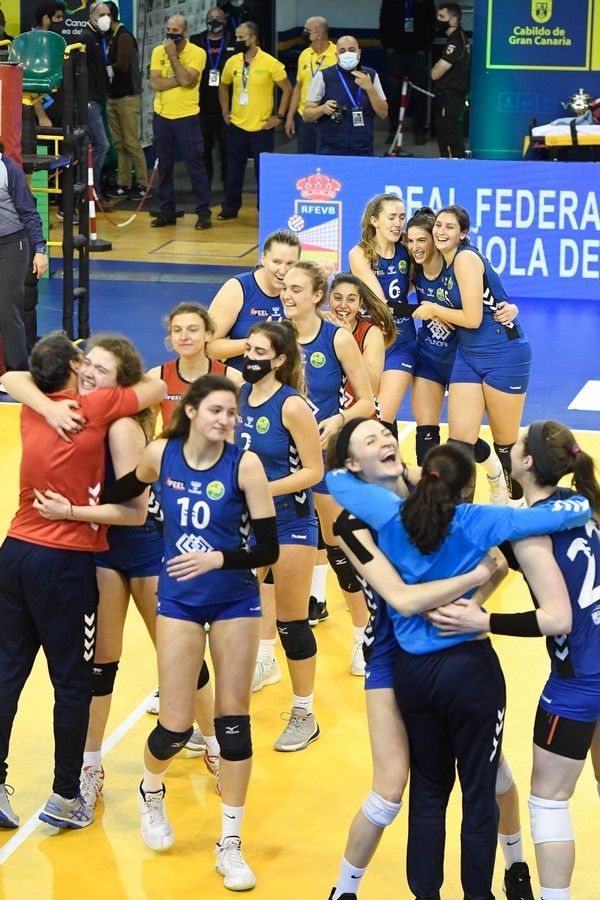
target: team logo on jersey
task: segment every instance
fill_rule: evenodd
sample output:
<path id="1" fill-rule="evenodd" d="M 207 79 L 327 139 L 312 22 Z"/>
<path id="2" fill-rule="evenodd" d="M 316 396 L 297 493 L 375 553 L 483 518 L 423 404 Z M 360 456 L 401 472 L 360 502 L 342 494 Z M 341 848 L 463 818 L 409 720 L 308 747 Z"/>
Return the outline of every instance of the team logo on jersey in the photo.
<path id="1" fill-rule="evenodd" d="M 198 481 L 192 481 L 189 490 L 190 493 L 195 494 L 202 494 L 202 483 Z"/>
<path id="2" fill-rule="evenodd" d="M 436 290 L 436 297 L 438 301 L 443 302 L 445 299 L 445 294 L 444 290 L 441 287 Z"/>
<path id="3" fill-rule="evenodd" d="M 185 491 L 185 485 L 182 481 L 178 481 L 174 479 L 169 476 L 167 476 L 166 482 L 166 486 L 178 491 Z"/>
<path id="4" fill-rule="evenodd" d="M 408 262 L 405 260 L 401 260 L 399 263 L 398 267 L 400 272 L 404 274 L 408 271 Z"/>
<path id="5" fill-rule="evenodd" d="M 388 265 L 387 270 L 387 274 L 396 274 L 396 269 L 395 265 Z M 380 274 L 384 274 L 382 273 L 380 272 Z"/>
<path id="6" fill-rule="evenodd" d="M 251 308 L 249 312 L 251 316 L 262 317 L 269 317 L 270 313 L 267 309 L 263 309 Z"/>
<path id="7" fill-rule="evenodd" d="M 451 276 L 450 276 L 447 281 L 448 290 L 451 290 L 454 284 L 454 282 Z"/>
<path id="8" fill-rule="evenodd" d="M 532 0 L 531 7 L 531 15 L 534 21 L 542 24 L 548 21 L 552 15 L 552 0 Z"/>
<path id="9" fill-rule="evenodd" d="M 253 427 L 254 417 L 249 415 L 248 414 L 244 423 L 244 427 Z"/>
<path id="10" fill-rule="evenodd" d="M 213 500 L 219 500 L 223 497 L 225 492 L 224 485 L 219 481 L 212 481 L 207 485 L 206 492 L 208 497 Z"/>
<path id="11" fill-rule="evenodd" d="M 206 541 L 201 535 L 193 534 L 183 533 L 177 541 L 175 546 L 178 549 L 180 553 L 203 552 L 209 552 L 214 549 L 211 544 Z"/>
<path id="12" fill-rule="evenodd" d="M 262 415 L 257 421 L 256 425 L 256 429 L 259 434 L 263 434 L 267 433 L 270 427 L 270 423 L 268 418 Z"/>
<path id="13" fill-rule="evenodd" d="M 320 368 L 324 366 L 326 361 L 326 355 L 318 351 L 314 351 L 311 355 L 309 359 L 310 364 L 315 368 Z"/>

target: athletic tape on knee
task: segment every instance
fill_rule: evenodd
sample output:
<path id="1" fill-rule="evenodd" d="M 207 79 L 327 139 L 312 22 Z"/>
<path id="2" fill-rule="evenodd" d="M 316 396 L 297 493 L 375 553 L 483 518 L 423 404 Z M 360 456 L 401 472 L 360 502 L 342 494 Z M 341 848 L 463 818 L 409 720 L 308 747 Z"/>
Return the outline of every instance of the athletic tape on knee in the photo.
<path id="1" fill-rule="evenodd" d="M 328 561 L 336 576 L 339 585 L 342 590 L 350 593 L 354 593 L 361 590 L 361 586 L 357 579 L 356 575 L 352 566 L 342 550 L 337 546 L 326 544 L 326 549 Z"/>
<path id="2" fill-rule="evenodd" d="M 363 803 L 361 808 L 364 815 L 369 822 L 379 828 L 384 828 L 391 824 L 399 813 L 403 802 L 396 803 L 386 800 L 372 790 Z"/>
<path id="3" fill-rule="evenodd" d="M 206 686 L 209 682 L 210 678 L 209 671 L 207 666 L 206 661 L 203 660 L 198 679 L 197 686 L 197 690 L 200 690 Z"/>
<path id="4" fill-rule="evenodd" d="M 221 757 L 226 760 L 233 761 L 242 761 L 252 756 L 252 749 L 250 719 L 250 715 L 240 715 L 238 716 L 223 716 L 215 718 L 215 735 L 219 744 Z"/>
<path id="5" fill-rule="evenodd" d="M 148 737 L 148 748 L 153 756 L 157 759 L 165 761 L 176 755 L 185 745 L 193 733 L 193 728 L 191 725 L 185 732 L 174 732 L 164 728 L 159 721 L 154 729 Z"/>
<path id="6" fill-rule="evenodd" d="M 113 692 L 115 679 L 120 661 L 118 661 L 103 663 L 94 663 L 92 673 L 92 680 L 91 684 L 92 692 L 92 696 L 98 697 L 111 695 Z"/>
<path id="7" fill-rule="evenodd" d="M 507 793 L 513 784 L 513 778 L 512 773 L 505 758 L 503 756 L 498 767 L 495 789 L 496 796 L 501 796 Z"/>
<path id="8" fill-rule="evenodd" d="M 569 801 L 549 800 L 530 795 L 528 802 L 530 812 L 531 830 L 532 839 L 534 844 L 540 844 L 548 842 L 568 842 L 574 839 L 571 817 L 569 811 Z"/>
<path id="9" fill-rule="evenodd" d="M 285 622 L 277 620 L 277 627 L 281 642 L 287 658 L 293 660 L 302 660 L 311 658 L 317 653 L 317 646 L 315 637 L 313 631 L 310 626 L 308 618 L 301 620 Z"/>

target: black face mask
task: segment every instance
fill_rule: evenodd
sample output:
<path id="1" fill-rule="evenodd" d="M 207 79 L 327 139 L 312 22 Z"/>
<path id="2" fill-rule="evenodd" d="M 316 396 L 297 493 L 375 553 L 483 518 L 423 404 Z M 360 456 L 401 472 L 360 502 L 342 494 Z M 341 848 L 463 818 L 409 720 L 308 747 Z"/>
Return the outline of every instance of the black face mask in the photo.
<path id="1" fill-rule="evenodd" d="M 446 36 L 446 33 L 450 25 L 449 21 L 443 22 L 438 20 L 436 23 L 436 33 L 441 36 Z"/>
<path id="2" fill-rule="evenodd" d="M 166 33 L 165 35 L 166 39 L 171 40 L 176 44 L 178 44 L 184 39 L 183 35 L 174 33 Z"/>
<path id="3" fill-rule="evenodd" d="M 208 32 L 212 34 L 221 34 L 224 29 L 224 23 L 218 20 L 211 20 L 206 23 Z"/>
<path id="4" fill-rule="evenodd" d="M 237 53 L 245 53 L 249 49 L 247 44 L 245 40 L 235 40 L 234 46 Z"/>
<path id="5" fill-rule="evenodd" d="M 271 367 L 272 360 L 268 359 L 251 359 L 245 356 L 244 359 L 241 373 L 244 381 L 250 384 L 255 384 L 271 371 Z"/>

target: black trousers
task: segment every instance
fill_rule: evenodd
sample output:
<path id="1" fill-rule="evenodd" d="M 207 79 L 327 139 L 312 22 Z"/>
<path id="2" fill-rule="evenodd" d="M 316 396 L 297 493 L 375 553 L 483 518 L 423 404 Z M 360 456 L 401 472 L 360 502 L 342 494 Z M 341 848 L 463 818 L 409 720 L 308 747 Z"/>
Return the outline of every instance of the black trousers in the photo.
<path id="1" fill-rule="evenodd" d="M 505 683 L 498 659 L 489 641 L 468 641 L 443 651 L 417 656 L 399 650 L 394 683 L 397 701 L 406 726 L 410 747 L 410 795 L 407 876 L 411 890 L 419 900 L 439 900 L 443 876 L 446 807 L 458 770 L 463 802 L 461 837 L 461 878 L 465 900 L 493 900 L 491 889 L 497 838 L 497 812 L 495 788 L 505 711 Z"/>
<path id="2" fill-rule="evenodd" d="M 2 282 L 2 288 L 0 292 L 0 328 L 5 366 L 9 370 L 28 371 L 28 360 L 24 314 L 25 280 L 30 259 L 30 246 L 28 238 L 23 231 L 0 239 L 0 270 Z"/>
<path id="3" fill-rule="evenodd" d="M 158 196 L 161 212 L 172 216 L 175 212 L 174 169 L 175 157 L 175 147 L 178 147 L 189 174 L 196 200 L 196 215 L 210 219 L 210 191 L 204 161 L 204 147 L 198 114 L 175 119 L 168 119 L 155 113 L 153 118 L 154 138 L 154 148 L 159 160 L 159 179 Z"/>
<path id="4" fill-rule="evenodd" d="M 436 95 L 434 102 L 434 118 L 437 138 L 441 157 L 465 158 L 465 144 L 462 117 L 465 107 L 465 97 L 464 92 L 446 91 Z"/>
<path id="5" fill-rule="evenodd" d="M 54 691 L 54 719 L 55 763 L 53 791 L 67 798 L 75 798 L 79 790 L 79 780 L 88 725 L 98 597 L 94 555 L 88 552 L 48 548 L 7 537 L 0 549 L 0 785 L 6 781 L 10 737 L 20 695 L 30 673 L 40 647 L 44 650 Z"/>
<path id="6" fill-rule="evenodd" d="M 257 185 L 257 207 L 259 203 L 259 196 L 260 154 L 264 152 L 274 152 L 274 129 L 262 130 L 254 132 L 246 131 L 230 123 L 228 130 L 227 176 L 223 206 L 223 212 L 234 213 L 238 212 L 242 204 L 242 192 L 246 165 L 249 158 L 253 159 Z"/>
<path id="7" fill-rule="evenodd" d="M 390 85 L 389 110 L 389 119 L 390 129 L 397 129 L 398 123 L 401 93 L 403 78 L 407 75 L 411 82 L 424 89 L 428 89 L 428 56 L 425 51 L 407 52 L 395 50 L 386 54 L 388 77 Z M 427 96 L 411 89 L 410 96 L 408 114 L 412 114 L 414 120 L 413 127 L 415 132 L 423 132 L 427 130 Z"/>
<path id="8" fill-rule="evenodd" d="M 226 182 L 227 164 L 227 140 L 228 128 L 220 111 L 216 113 L 200 113 L 200 122 L 204 144 L 204 162 L 209 183 L 212 182 L 214 172 L 213 157 L 213 150 L 217 145 L 220 163 L 220 169 L 223 186 Z"/>

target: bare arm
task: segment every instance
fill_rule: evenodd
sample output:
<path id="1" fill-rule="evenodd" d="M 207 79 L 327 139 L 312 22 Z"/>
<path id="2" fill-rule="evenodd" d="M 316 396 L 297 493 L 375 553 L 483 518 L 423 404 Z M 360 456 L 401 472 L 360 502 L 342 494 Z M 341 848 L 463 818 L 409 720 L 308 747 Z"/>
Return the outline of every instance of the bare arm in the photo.
<path id="1" fill-rule="evenodd" d="M 270 482 L 271 495 L 276 496 L 303 491 L 320 481 L 323 476 L 323 461 L 321 452 L 318 427 L 313 414 L 305 401 L 299 397 L 289 397 L 285 402 L 282 409 L 282 421 L 285 428 L 289 431 L 299 456 L 300 467 L 296 472 L 274 481 Z"/>
<path id="2" fill-rule="evenodd" d="M 22 371 L 10 371 L 3 374 L 0 380 L 12 398 L 32 409 L 44 418 L 63 440 L 70 442 L 69 433 L 76 433 L 82 430 L 86 419 L 78 412 L 79 404 L 75 398 L 56 401 L 42 392 L 35 384 L 30 373 Z"/>
<path id="3" fill-rule="evenodd" d="M 215 324 L 214 338 L 207 347 L 207 354 L 214 359 L 226 359 L 244 354 L 246 342 L 245 337 L 241 339 L 231 339 L 226 337 L 237 320 L 243 304 L 243 291 L 240 283 L 237 279 L 231 278 L 219 290 L 211 303 L 208 311 Z"/>
<path id="4" fill-rule="evenodd" d="M 386 118 L 388 114 L 388 104 L 386 99 L 379 94 L 375 86 L 368 73 L 361 70 L 356 70 L 352 72 L 356 83 L 367 95 L 374 113 L 380 118 Z"/>
<path id="5" fill-rule="evenodd" d="M 295 127 L 294 118 L 299 106 L 301 94 L 301 84 L 297 81 L 293 89 L 284 127 L 287 137 L 292 138 L 295 133 Z"/>
<path id="6" fill-rule="evenodd" d="M 230 106 L 230 86 L 221 80 L 218 87 L 218 97 L 223 117 L 227 124 L 230 124 L 231 117 Z"/>
<path id="7" fill-rule="evenodd" d="M 364 341 L 362 357 L 368 374 L 371 387 L 374 394 L 378 393 L 385 360 L 385 343 L 383 335 L 377 326 L 373 326 L 369 330 Z"/>
<path id="8" fill-rule="evenodd" d="M 470 329 L 477 329 L 481 323 L 483 315 L 483 279 L 484 267 L 482 262 L 475 253 L 462 251 L 455 259 L 454 264 L 455 274 L 461 297 L 461 309 L 454 309 L 427 301 L 420 304 L 414 314 L 414 318 L 425 319 L 440 319 L 453 325 L 459 326 Z"/>
<path id="9" fill-rule="evenodd" d="M 433 81 L 439 80 L 452 67 L 450 63 L 445 60 L 439 59 L 432 68 L 430 72 L 430 76 Z"/>
<path id="10" fill-rule="evenodd" d="M 168 77 L 164 77 L 161 75 L 159 70 L 151 70 L 150 75 L 150 84 L 153 90 L 158 91 L 166 91 L 178 87 L 179 84 L 175 75 Z"/>
<path id="11" fill-rule="evenodd" d="M 350 268 L 353 274 L 360 278 L 384 303 L 388 303 L 381 286 L 364 254 L 363 248 L 357 245 L 350 250 L 349 255 Z"/>
<path id="12" fill-rule="evenodd" d="M 327 100 L 322 104 L 316 101 L 306 100 L 303 113 L 303 120 L 308 123 L 315 122 L 325 115 L 330 116 L 334 113 L 337 107 L 336 101 L 332 100 Z"/>

